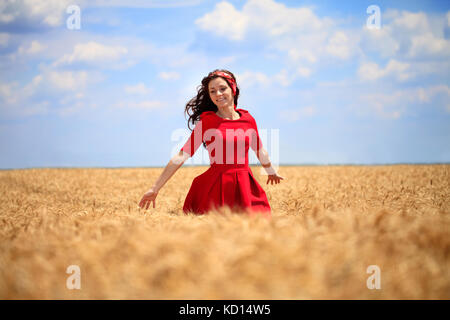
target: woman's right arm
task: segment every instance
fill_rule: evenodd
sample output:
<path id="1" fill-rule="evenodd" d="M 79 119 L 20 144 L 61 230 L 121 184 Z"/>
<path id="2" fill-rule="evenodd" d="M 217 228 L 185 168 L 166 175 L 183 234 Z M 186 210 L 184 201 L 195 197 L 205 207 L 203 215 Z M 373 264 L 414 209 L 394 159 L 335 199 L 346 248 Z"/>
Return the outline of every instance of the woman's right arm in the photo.
<path id="1" fill-rule="evenodd" d="M 144 195 L 139 203 L 139 207 L 147 210 L 151 202 L 153 202 L 153 208 L 155 208 L 155 200 L 159 191 L 165 184 L 190 156 L 189 154 L 181 150 L 179 153 L 172 157 L 168 163 L 159 177 L 154 184 Z"/>
<path id="2" fill-rule="evenodd" d="M 173 156 L 155 183 L 144 195 L 139 204 L 139 207 L 147 209 L 152 201 L 153 203 L 153 208 L 155 208 L 155 200 L 159 191 L 185 161 L 194 154 L 201 144 L 203 140 L 203 120 L 198 121 L 189 138 L 181 149 L 179 153 Z"/>

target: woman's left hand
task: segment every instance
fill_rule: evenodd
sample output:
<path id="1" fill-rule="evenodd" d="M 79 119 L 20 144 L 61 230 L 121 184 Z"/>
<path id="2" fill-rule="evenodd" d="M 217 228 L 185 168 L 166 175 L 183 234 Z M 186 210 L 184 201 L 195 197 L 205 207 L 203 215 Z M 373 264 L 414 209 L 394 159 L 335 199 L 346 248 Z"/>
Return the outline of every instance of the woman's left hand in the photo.
<path id="1" fill-rule="evenodd" d="M 267 184 L 269 184 L 269 182 L 273 185 L 274 181 L 275 183 L 276 184 L 280 183 L 280 181 L 284 179 L 284 178 L 276 173 L 275 174 L 269 175 L 268 176 Z"/>

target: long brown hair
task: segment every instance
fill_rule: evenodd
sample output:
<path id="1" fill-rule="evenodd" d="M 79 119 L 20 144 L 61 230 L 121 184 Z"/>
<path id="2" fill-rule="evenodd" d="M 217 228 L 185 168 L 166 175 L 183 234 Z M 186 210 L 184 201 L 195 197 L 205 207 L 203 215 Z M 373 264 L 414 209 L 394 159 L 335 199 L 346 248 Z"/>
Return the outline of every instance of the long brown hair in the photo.
<path id="1" fill-rule="evenodd" d="M 193 124 L 200 119 L 201 114 L 206 111 L 211 111 L 215 112 L 218 110 L 216 105 L 212 101 L 209 95 L 208 85 L 210 81 L 220 76 L 213 73 L 219 71 L 224 72 L 228 74 L 236 81 L 236 79 L 233 73 L 227 70 L 223 69 L 217 69 L 207 74 L 209 75 L 202 79 L 201 84 L 197 88 L 197 95 L 190 100 L 186 105 L 185 112 L 188 116 L 188 127 L 191 131 L 190 124 Z M 234 97 L 234 103 L 236 107 L 237 105 L 239 94 L 239 89 L 240 88 L 236 87 L 236 93 Z M 229 86 L 227 79 L 222 77 L 227 83 Z"/>

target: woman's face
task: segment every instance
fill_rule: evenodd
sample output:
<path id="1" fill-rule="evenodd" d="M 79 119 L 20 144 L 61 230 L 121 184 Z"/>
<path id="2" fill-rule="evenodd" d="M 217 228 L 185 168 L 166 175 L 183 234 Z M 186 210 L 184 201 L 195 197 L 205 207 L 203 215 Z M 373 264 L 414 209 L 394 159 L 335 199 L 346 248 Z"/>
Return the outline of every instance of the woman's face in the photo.
<path id="1" fill-rule="evenodd" d="M 233 95 L 232 90 L 226 81 L 222 77 L 217 77 L 209 82 L 208 87 L 209 94 L 211 99 L 216 106 L 220 109 L 230 106 L 234 106 L 234 99 Z"/>

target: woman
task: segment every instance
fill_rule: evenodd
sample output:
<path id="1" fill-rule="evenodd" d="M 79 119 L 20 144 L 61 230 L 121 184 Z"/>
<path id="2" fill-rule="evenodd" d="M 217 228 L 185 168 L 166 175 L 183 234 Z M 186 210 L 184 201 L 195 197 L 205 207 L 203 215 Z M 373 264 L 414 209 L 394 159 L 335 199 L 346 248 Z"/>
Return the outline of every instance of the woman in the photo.
<path id="1" fill-rule="evenodd" d="M 190 137 L 178 154 L 172 158 L 152 188 L 145 193 L 138 206 L 147 209 L 152 201 L 155 209 L 155 200 L 159 191 L 182 164 L 191 157 L 202 143 L 207 148 L 210 158 L 210 167 L 206 172 L 195 178 L 184 202 L 183 211 L 189 213 L 203 214 L 212 209 L 226 206 L 236 210 L 244 210 L 250 213 L 261 213 L 269 216 L 271 209 L 264 191 L 254 177 L 248 163 L 248 148 L 252 148 L 268 174 L 267 183 L 277 184 L 284 178 L 277 174 L 270 162 L 267 151 L 262 147 L 255 120 L 247 110 L 236 108 L 239 95 L 239 89 L 236 84 L 235 76 L 229 70 L 215 70 L 203 79 L 197 95 L 187 103 L 185 111 L 189 116 L 188 125 L 196 123 Z"/>

